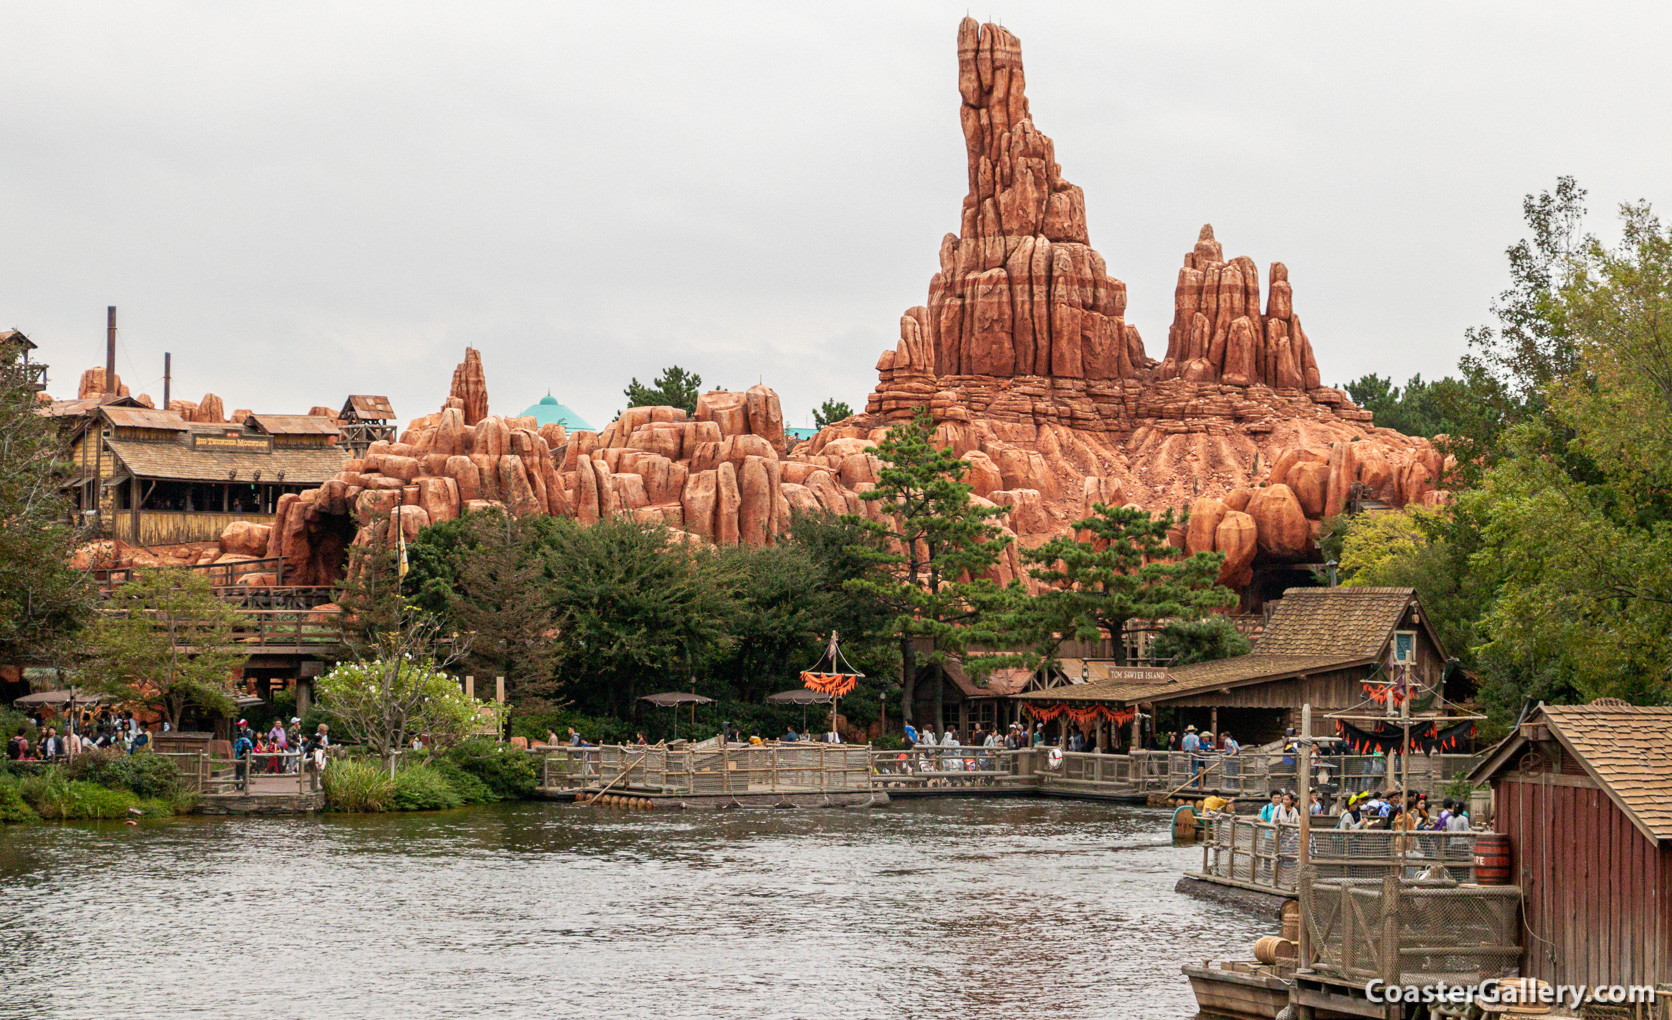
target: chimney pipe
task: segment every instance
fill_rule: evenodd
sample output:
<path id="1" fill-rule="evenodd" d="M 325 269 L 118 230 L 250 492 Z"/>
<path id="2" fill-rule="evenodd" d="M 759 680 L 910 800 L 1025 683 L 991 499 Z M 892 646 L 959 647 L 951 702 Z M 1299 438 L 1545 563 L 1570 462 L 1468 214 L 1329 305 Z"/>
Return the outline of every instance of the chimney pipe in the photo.
<path id="1" fill-rule="evenodd" d="M 171 353 L 165 351 L 164 377 L 163 384 L 163 396 L 161 409 L 167 410 L 170 403 L 171 365 Z"/>
<path id="2" fill-rule="evenodd" d="M 116 377 L 116 306 L 108 306 L 107 313 L 107 332 L 106 373 L 104 383 L 104 393 L 107 400 L 113 399 L 117 396 Z"/>

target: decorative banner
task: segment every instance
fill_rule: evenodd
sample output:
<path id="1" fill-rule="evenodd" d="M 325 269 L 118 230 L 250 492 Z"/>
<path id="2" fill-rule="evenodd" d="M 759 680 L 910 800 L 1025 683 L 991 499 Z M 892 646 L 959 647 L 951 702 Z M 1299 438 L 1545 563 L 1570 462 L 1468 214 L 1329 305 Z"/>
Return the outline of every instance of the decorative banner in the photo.
<path id="1" fill-rule="evenodd" d="M 805 687 L 834 697 L 843 697 L 854 689 L 861 674 L 843 673 L 819 673 L 805 671 L 800 674 Z"/>
<path id="2" fill-rule="evenodd" d="M 1024 707 L 1037 722 L 1046 723 L 1064 715 L 1081 728 L 1093 725 L 1100 719 L 1108 720 L 1117 727 L 1129 724 L 1134 717 L 1135 709 L 1115 710 L 1100 704 L 1074 706 L 1064 703 L 1041 705 L 1030 703 Z"/>
<path id="3" fill-rule="evenodd" d="M 1375 728 L 1364 729 L 1342 721 L 1337 721 L 1338 732 L 1355 754 L 1391 753 L 1400 749 L 1403 736 L 1400 726 L 1389 724 L 1378 724 Z M 1464 740 L 1475 735 L 1475 726 L 1472 720 L 1464 720 L 1442 729 L 1434 722 L 1419 723 L 1411 728 L 1409 749 L 1429 753 L 1436 751 L 1447 752 L 1457 749 Z"/>

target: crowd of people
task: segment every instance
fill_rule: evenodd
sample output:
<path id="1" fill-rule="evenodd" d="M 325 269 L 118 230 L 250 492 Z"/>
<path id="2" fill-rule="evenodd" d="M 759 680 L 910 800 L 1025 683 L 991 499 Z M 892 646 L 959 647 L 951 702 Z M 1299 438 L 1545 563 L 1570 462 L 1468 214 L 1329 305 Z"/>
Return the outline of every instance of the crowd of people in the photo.
<path id="1" fill-rule="evenodd" d="M 300 717 L 291 717 L 287 724 L 278 719 L 265 731 L 253 728 L 246 719 L 237 719 L 231 753 L 237 764 L 237 777 L 241 780 L 252 774 L 293 774 L 305 766 L 311 771 L 322 772 L 326 763 L 326 748 L 330 745 L 329 726 L 321 723 L 310 737 L 302 734 Z"/>
<path id="2" fill-rule="evenodd" d="M 13 761 L 50 761 L 63 760 L 91 751 L 116 748 L 125 753 L 132 753 L 150 745 L 151 729 L 137 720 L 132 712 L 114 712 L 100 710 L 70 714 L 62 720 L 36 715 L 30 719 L 32 726 L 19 726 L 6 742 L 6 757 Z M 169 732 L 169 724 L 165 721 L 158 725 L 159 732 Z M 31 731 L 37 735 L 31 740 Z"/>

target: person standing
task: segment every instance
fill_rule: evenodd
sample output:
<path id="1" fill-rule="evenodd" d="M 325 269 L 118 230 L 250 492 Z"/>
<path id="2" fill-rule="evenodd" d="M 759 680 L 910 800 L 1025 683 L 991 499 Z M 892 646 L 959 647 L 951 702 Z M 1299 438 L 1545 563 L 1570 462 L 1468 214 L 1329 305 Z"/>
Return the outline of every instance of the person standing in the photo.
<path id="1" fill-rule="evenodd" d="M 1282 800 L 1283 794 L 1279 791 L 1273 791 L 1267 804 L 1263 806 L 1259 814 L 1259 820 L 1263 822 L 1275 822 L 1278 814 L 1282 808 Z"/>
<path id="2" fill-rule="evenodd" d="M 1285 792 L 1282 796 L 1281 801 L 1273 821 L 1280 825 L 1299 825 L 1301 818 L 1292 793 Z"/>

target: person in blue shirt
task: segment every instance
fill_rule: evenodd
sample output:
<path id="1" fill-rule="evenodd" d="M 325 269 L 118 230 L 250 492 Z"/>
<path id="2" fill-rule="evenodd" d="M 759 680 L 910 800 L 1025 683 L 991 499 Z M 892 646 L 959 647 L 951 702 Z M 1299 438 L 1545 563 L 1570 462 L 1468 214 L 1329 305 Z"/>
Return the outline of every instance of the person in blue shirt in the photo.
<path id="1" fill-rule="evenodd" d="M 911 723 L 907 722 L 904 726 L 904 735 L 908 746 L 915 746 L 919 740 L 919 735 L 917 729 Z"/>
<path id="2" fill-rule="evenodd" d="M 1269 803 L 1263 806 L 1259 814 L 1259 820 L 1263 822 L 1275 822 L 1283 809 L 1282 798 L 1282 791 L 1273 791 Z"/>
<path id="3" fill-rule="evenodd" d="M 247 780 L 249 756 L 253 750 L 253 743 L 246 733 L 240 733 L 232 748 L 233 754 L 236 764 L 236 777 L 241 783 Z"/>

